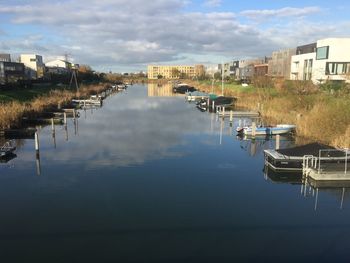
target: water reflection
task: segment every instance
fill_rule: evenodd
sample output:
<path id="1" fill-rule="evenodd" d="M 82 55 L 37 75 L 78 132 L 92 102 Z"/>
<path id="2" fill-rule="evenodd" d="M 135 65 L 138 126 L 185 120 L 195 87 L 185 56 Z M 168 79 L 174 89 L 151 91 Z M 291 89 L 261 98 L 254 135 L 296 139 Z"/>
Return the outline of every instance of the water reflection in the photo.
<path id="1" fill-rule="evenodd" d="M 240 148 L 245 151 L 251 156 L 262 155 L 264 150 L 267 149 L 272 149 L 276 148 L 276 136 L 257 136 L 254 138 L 250 136 L 244 135 L 237 135 L 236 137 L 240 142 Z M 294 146 L 294 141 L 293 137 L 287 135 L 285 136 L 280 136 L 279 142 L 281 148 L 288 148 L 292 146 Z"/>
<path id="2" fill-rule="evenodd" d="M 300 195 L 305 198 L 313 200 L 313 208 L 316 212 L 319 206 L 322 206 L 322 201 L 319 200 L 323 197 L 328 196 L 335 201 L 338 205 L 339 209 L 343 209 L 345 200 L 350 198 L 350 196 L 345 194 L 350 190 L 350 181 L 318 181 L 307 178 L 303 176 L 302 172 L 279 172 L 275 171 L 271 168 L 265 164 L 264 169 L 264 179 L 274 183 L 283 184 L 300 185 Z"/>
<path id="3" fill-rule="evenodd" d="M 165 83 L 148 83 L 148 96 L 151 97 L 182 97 L 186 96 L 184 94 L 174 93 L 173 92 L 173 84 L 169 82 Z"/>

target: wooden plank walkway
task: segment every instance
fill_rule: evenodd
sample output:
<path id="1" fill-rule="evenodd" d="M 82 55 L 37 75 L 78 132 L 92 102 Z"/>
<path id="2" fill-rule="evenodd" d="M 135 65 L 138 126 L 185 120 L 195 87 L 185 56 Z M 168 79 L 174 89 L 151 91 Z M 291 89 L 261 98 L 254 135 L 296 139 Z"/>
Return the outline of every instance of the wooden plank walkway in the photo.
<path id="1" fill-rule="evenodd" d="M 319 181 L 346 181 L 350 180 L 350 170 L 349 172 L 345 172 L 344 169 L 341 171 L 320 171 L 320 173 L 319 174 L 317 169 L 310 168 L 306 168 L 308 169 L 305 169 L 304 173 L 306 173 L 308 177 L 314 180 Z"/>
<path id="2" fill-rule="evenodd" d="M 259 112 L 251 111 L 232 111 L 232 116 L 235 117 L 260 117 L 260 113 Z M 231 111 L 227 111 L 223 112 L 222 111 L 218 111 L 217 114 L 222 117 L 222 116 L 226 117 L 230 117 L 231 115 Z"/>

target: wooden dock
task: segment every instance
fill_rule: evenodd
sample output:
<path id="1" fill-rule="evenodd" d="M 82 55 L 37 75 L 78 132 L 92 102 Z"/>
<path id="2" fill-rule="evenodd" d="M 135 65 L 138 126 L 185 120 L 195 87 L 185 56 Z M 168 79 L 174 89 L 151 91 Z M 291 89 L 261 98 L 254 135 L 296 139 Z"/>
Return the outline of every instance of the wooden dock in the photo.
<path id="1" fill-rule="evenodd" d="M 216 113 L 221 117 L 230 117 L 230 116 L 238 118 L 236 117 L 238 117 L 245 118 L 243 117 L 250 118 L 256 118 L 260 117 L 260 113 L 259 112 L 251 111 L 226 111 L 220 110 Z"/>
<path id="2" fill-rule="evenodd" d="M 102 100 L 96 99 L 97 100 L 93 99 L 85 99 L 87 100 L 81 99 L 73 99 L 72 102 L 78 104 L 80 106 L 102 106 Z"/>
<path id="3" fill-rule="evenodd" d="M 324 170 L 319 170 L 316 168 L 307 167 L 309 168 L 304 168 L 303 173 L 308 177 L 316 181 L 346 181 L 350 180 L 350 172 L 344 171 L 344 167 L 343 169 L 337 169 L 332 170 L 330 169 L 326 171 Z"/>
<path id="4" fill-rule="evenodd" d="M 327 162 L 327 160 L 323 160 L 319 157 L 309 156 L 303 156 L 303 175 L 307 177 L 316 181 L 346 181 L 350 180 L 350 173 L 349 169 L 350 163 L 350 153 L 346 150 L 343 151 L 344 155 L 341 160 L 338 157 L 338 161 L 334 162 Z M 340 150 L 334 150 L 335 152 Z M 320 155 L 321 157 L 321 152 Z"/>

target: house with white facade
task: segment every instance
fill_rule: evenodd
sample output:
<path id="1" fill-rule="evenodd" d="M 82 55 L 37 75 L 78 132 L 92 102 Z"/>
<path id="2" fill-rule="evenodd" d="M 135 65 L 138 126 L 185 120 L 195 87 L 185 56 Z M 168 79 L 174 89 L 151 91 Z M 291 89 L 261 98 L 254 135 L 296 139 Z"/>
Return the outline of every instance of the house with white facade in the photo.
<path id="1" fill-rule="evenodd" d="M 291 80 L 310 80 L 316 84 L 320 84 L 326 81 L 343 81 L 350 82 L 350 38 L 328 38 L 326 39 L 319 40 L 315 43 L 308 45 L 297 47 L 296 55 L 292 56 L 291 65 Z"/>
<path id="2" fill-rule="evenodd" d="M 46 66 L 49 67 L 55 67 L 67 69 L 71 69 L 72 65 L 73 64 L 69 62 L 64 60 L 57 59 L 57 60 L 50 61 L 45 63 Z"/>
<path id="3" fill-rule="evenodd" d="M 21 54 L 20 57 L 20 62 L 24 64 L 25 68 L 25 72 L 27 76 L 31 79 L 36 79 L 45 77 L 44 76 L 45 70 L 45 66 L 43 62 L 42 56 L 34 54 Z"/>
<path id="4" fill-rule="evenodd" d="M 65 60 L 57 59 L 56 60 L 50 61 L 45 63 L 46 68 L 48 73 L 63 74 L 68 74 L 74 66 L 73 64 Z"/>

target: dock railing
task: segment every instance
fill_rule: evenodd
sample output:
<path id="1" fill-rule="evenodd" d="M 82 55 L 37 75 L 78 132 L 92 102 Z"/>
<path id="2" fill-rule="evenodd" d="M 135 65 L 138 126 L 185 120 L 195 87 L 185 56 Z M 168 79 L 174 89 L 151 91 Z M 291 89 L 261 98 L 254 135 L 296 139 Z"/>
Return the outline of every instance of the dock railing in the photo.
<path id="1" fill-rule="evenodd" d="M 328 173 L 333 172 L 348 174 L 348 168 L 350 156 L 350 151 L 347 149 L 343 150 L 333 149 L 323 149 L 319 151 L 319 155 L 318 157 L 311 155 L 307 155 L 303 156 L 303 173 L 306 174 L 312 169 L 318 173 L 316 174 Z"/>
<path id="2" fill-rule="evenodd" d="M 335 172 L 340 172 L 344 171 L 344 174 L 347 174 L 348 170 L 349 154 L 350 153 L 348 149 L 343 150 L 333 149 L 325 149 L 319 151 L 319 158 L 318 167 L 317 171 L 319 175 L 320 173 Z"/>

